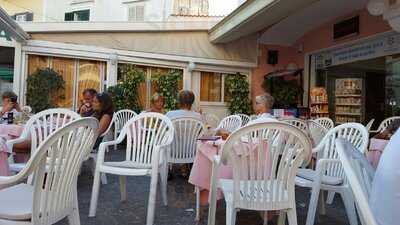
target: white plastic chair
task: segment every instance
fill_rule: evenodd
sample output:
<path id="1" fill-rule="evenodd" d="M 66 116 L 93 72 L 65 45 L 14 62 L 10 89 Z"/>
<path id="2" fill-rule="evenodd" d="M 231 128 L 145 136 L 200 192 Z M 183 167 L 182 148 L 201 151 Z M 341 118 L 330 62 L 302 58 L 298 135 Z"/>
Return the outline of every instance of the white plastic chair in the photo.
<path id="1" fill-rule="evenodd" d="M 371 129 L 373 124 L 375 120 L 376 119 L 372 119 L 367 123 L 366 128 L 368 132 L 371 132 Z"/>
<path id="2" fill-rule="evenodd" d="M 332 129 L 333 127 L 334 129 L 334 123 L 330 118 L 326 117 L 322 117 L 320 118 L 314 119 L 314 121 L 320 124 L 326 128 L 328 130 Z"/>
<path id="3" fill-rule="evenodd" d="M 126 109 L 122 110 L 120 110 L 113 114 L 112 124 L 114 125 L 114 139 L 112 140 L 116 140 L 121 131 L 124 126 L 128 121 L 138 115 L 134 111 Z M 118 148 L 117 147 L 115 144 L 114 149 Z"/>
<path id="4" fill-rule="evenodd" d="M 393 116 L 395 117 L 391 117 L 387 118 L 381 122 L 377 130 L 371 131 L 369 132 L 374 133 L 380 133 L 384 131 L 394 120 L 396 120 L 400 119 L 400 116 Z"/>
<path id="5" fill-rule="evenodd" d="M 220 118 L 219 118 L 214 114 L 208 113 L 204 113 L 202 114 L 203 118 L 205 124 L 206 123 L 207 126 L 214 128 L 216 128 L 220 122 Z"/>
<path id="6" fill-rule="evenodd" d="M 281 121 L 289 124 L 298 128 L 304 132 L 306 133 L 308 132 L 308 128 L 307 121 L 295 118 L 284 118 L 279 121 Z"/>
<path id="7" fill-rule="evenodd" d="M 360 163 L 359 156 L 353 156 L 352 154 L 355 150 L 353 146 L 349 142 L 345 140 L 340 139 L 336 140 L 336 144 L 338 155 L 348 182 L 354 196 L 361 222 L 361 224 L 366 225 L 378 225 L 370 207 L 368 202 L 370 189 L 373 176 L 368 170 L 365 166 L 371 166 L 361 162 Z M 372 168 L 368 169 L 371 170 Z"/>
<path id="8" fill-rule="evenodd" d="M 314 147 L 318 145 L 321 141 L 328 131 L 327 129 L 320 124 L 312 120 L 309 120 L 307 121 L 308 133 L 310 137 L 313 142 L 313 145 Z"/>
<path id="9" fill-rule="evenodd" d="M 168 152 L 167 149 L 173 141 L 174 132 L 174 128 L 170 119 L 163 115 L 158 113 L 142 113 L 127 122 L 117 139 L 113 141 L 100 143 L 96 167 L 89 213 L 89 217 L 94 217 L 96 212 L 100 186 L 100 173 L 116 174 L 120 176 L 120 182 L 121 200 L 126 201 L 126 176 L 151 176 L 150 190 L 147 215 L 147 225 L 152 225 L 154 221 L 155 206 L 158 178 L 160 172 L 162 195 L 164 205 L 167 205 L 167 187 L 166 172 Z M 126 146 L 126 157 L 124 161 L 113 161 L 108 162 L 104 161 L 105 154 L 107 146 L 119 144 L 126 138 L 127 141 Z"/>
<path id="10" fill-rule="evenodd" d="M 221 129 L 225 130 L 231 133 L 237 130 L 241 127 L 242 123 L 241 117 L 237 115 L 231 115 L 226 117 L 221 121 L 216 129 L 216 130 Z"/>
<path id="11" fill-rule="evenodd" d="M 226 204 L 226 225 L 234 225 L 236 218 L 236 212 L 241 209 L 264 211 L 279 210 L 281 215 L 279 224 L 284 224 L 286 213 L 288 214 L 289 225 L 297 225 L 297 219 L 295 197 L 295 186 L 294 182 L 296 173 L 299 167 L 303 164 L 308 164 L 311 157 L 311 141 L 302 131 L 295 127 L 279 122 L 270 122 L 266 123 L 259 123 L 246 126 L 235 132 L 228 138 L 222 149 L 222 156 L 215 156 L 213 160 L 213 165 L 210 198 L 210 206 L 208 220 L 208 225 L 215 225 L 216 199 L 217 186 L 221 189 L 224 195 Z M 233 170 L 233 179 L 219 179 L 219 168 L 221 164 L 225 165 L 229 164 Z M 273 142 L 278 144 L 273 146 Z"/>
<path id="12" fill-rule="evenodd" d="M 240 116 L 240 117 L 242 121 L 241 127 L 242 125 L 242 127 L 248 124 L 251 119 L 250 116 L 249 116 L 245 114 L 234 114 Z"/>
<path id="13" fill-rule="evenodd" d="M 192 117 L 184 117 L 182 118 L 173 119 L 172 121 L 175 130 L 174 139 L 171 145 L 169 158 L 167 163 L 174 164 L 182 164 L 193 163 L 197 152 L 197 141 L 199 137 L 203 136 L 207 129 L 202 121 L 196 118 Z M 200 193 L 197 187 L 195 190 L 196 194 L 196 220 L 198 221 L 200 218 Z M 168 171 L 164 174 L 168 176 Z"/>
<path id="14" fill-rule="evenodd" d="M 31 154 L 33 154 L 39 145 L 48 137 L 57 130 L 73 120 L 79 119 L 82 117 L 78 114 L 68 109 L 57 108 L 55 109 L 50 109 L 42 111 L 34 115 L 29 119 L 25 125 L 22 133 L 20 137 L 16 139 L 8 140 L 7 145 L 8 149 L 12 149 L 15 144 L 21 143 L 27 141 L 31 140 Z M 11 172 L 18 172 L 22 170 L 26 165 L 26 163 L 14 163 L 11 155 L 10 160 L 11 158 L 9 167 Z"/>
<path id="15" fill-rule="evenodd" d="M 307 217 L 306 225 L 313 225 L 317 206 L 318 198 L 320 190 L 330 191 L 332 193 L 338 192 L 342 197 L 351 225 L 357 225 L 357 219 L 354 207 L 354 201 L 341 165 L 338 161 L 338 155 L 335 146 L 336 139 L 341 138 L 348 140 L 355 146 L 357 150 L 364 154 L 368 145 L 368 133 L 366 129 L 362 124 L 354 123 L 346 123 L 338 126 L 328 131 L 328 132 L 318 146 L 313 149 L 313 153 L 317 153 L 316 169 L 300 169 L 297 174 L 296 181 L 296 185 L 303 187 L 307 187 L 312 189 L 312 192 Z M 321 194 L 320 201 L 322 207 L 321 210 L 324 211 L 323 205 L 324 206 L 323 196 Z"/>
<path id="16" fill-rule="evenodd" d="M 97 136 L 98 122 L 92 118 L 84 118 L 72 122 L 48 136 L 35 151 L 24 169 L 16 175 L 9 177 L 0 177 L 0 187 L 9 186 L 7 188 L 0 190 L 0 224 L 7 225 L 47 225 L 54 224 L 66 217 L 71 225 L 80 225 L 77 189 L 77 180 L 80 168 L 83 161 L 93 146 Z M 23 183 L 27 177 L 34 175 L 34 179 L 32 184 Z"/>
<path id="17" fill-rule="evenodd" d="M 23 106 L 21 109 L 21 111 L 27 114 L 30 114 L 32 112 L 32 108 L 30 106 L 26 105 L 27 106 Z"/>

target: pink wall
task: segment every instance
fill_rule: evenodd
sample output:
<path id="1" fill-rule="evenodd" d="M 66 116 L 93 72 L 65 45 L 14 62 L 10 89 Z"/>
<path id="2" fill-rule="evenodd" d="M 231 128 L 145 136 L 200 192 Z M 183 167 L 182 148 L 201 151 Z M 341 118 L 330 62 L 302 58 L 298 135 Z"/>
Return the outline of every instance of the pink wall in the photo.
<path id="1" fill-rule="evenodd" d="M 258 68 L 253 70 L 252 83 L 252 98 L 264 92 L 261 85 L 265 74 L 280 69 L 284 69 L 289 63 L 294 62 L 300 67 L 304 67 L 304 54 L 312 52 L 321 49 L 326 48 L 373 35 L 376 34 L 392 30 L 386 21 L 380 16 L 371 16 L 365 8 L 364 10 L 356 11 L 352 14 L 343 16 L 325 24 L 307 33 L 302 37 L 296 41 L 293 47 L 277 46 L 260 44 L 259 47 L 261 54 L 259 57 L 259 61 Z M 333 24 L 337 22 L 358 14 L 360 17 L 360 34 L 354 37 L 344 39 L 337 41 L 333 41 Z M 267 62 L 267 49 L 279 51 L 279 64 L 274 66 L 268 65 Z M 296 49 L 301 43 L 303 46 L 303 53 L 298 53 Z"/>

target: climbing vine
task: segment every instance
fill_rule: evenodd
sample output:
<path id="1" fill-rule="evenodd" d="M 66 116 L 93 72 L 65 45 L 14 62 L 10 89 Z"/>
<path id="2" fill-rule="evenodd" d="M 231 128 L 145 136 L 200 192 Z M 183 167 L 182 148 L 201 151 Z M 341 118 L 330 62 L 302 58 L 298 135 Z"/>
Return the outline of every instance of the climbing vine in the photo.
<path id="1" fill-rule="evenodd" d="M 124 64 L 118 67 L 118 76 L 123 78 L 116 86 L 109 87 L 108 91 L 112 97 L 115 106 L 117 110 L 126 109 L 130 109 L 136 112 L 140 112 L 144 109 L 140 104 L 139 97 L 139 93 L 138 91 L 139 85 L 145 81 L 145 73 L 142 69 L 138 68 L 134 65 L 128 64 Z"/>
<path id="2" fill-rule="evenodd" d="M 182 81 L 183 77 L 182 71 L 180 70 L 170 69 L 167 73 L 163 74 L 158 74 L 154 76 L 153 81 L 155 82 L 157 91 L 164 99 L 164 107 L 166 111 L 174 110 L 178 108 L 178 102 L 177 98 L 179 90 L 179 82 Z"/>
<path id="3" fill-rule="evenodd" d="M 229 111 L 233 114 L 237 113 L 241 113 L 249 115 L 252 113 L 251 101 L 249 97 L 249 83 L 246 76 L 239 73 L 233 75 L 233 74 L 225 76 L 225 89 L 228 98 Z"/>
<path id="4" fill-rule="evenodd" d="M 38 112 L 42 111 L 46 109 L 53 108 L 57 107 L 56 102 L 61 99 L 64 99 L 65 97 L 62 91 L 65 87 L 65 82 L 62 76 L 52 69 L 48 68 L 44 69 L 40 69 L 36 70 L 33 74 L 29 75 L 26 81 L 27 83 L 27 89 L 26 96 L 27 104 L 32 107 L 33 112 Z"/>

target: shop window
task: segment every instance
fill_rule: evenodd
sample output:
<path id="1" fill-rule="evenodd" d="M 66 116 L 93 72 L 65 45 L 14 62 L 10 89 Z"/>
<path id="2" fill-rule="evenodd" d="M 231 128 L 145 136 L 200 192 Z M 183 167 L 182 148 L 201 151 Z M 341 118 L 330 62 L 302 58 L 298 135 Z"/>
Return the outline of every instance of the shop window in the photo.
<path id="1" fill-rule="evenodd" d="M 55 71 L 62 76 L 65 82 L 64 90 L 59 90 L 59 94 L 63 95 L 64 98 L 60 99 L 54 99 L 54 100 L 58 107 L 67 108 L 72 108 L 73 106 L 73 98 L 74 84 L 75 64 L 75 60 L 66 58 L 58 58 L 58 57 L 52 59 L 52 67 L 54 71 Z"/>
<path id="2" fill-rule="evenodd" d="M 200 101 L 207 102 L 225 102 L 229 101 L 230 97 L 225 88 L 225 80 L 226 74 L 217 73 L 211 72 L 201 72 L 200 93 Z"/>
<path id="3" fill-rule="evenodd" d="M 73 109 L 78 107 L 80 104 L 81 94 L 85 88 L 93 88 L 98 91 L 102 91 L 102 80 L 106 65 L 105 62 L 86 60 L 79 60 L 75 59 L 54 57 L 34 55 L 28 55 L 28 75 L 33 74 L 38 69 L 51 68 L 62 76 L 65 82 L 65 86 L 64 90 L 60 90 L 60 94 L 62 94 L 64 98 L 60 99 L 54 99 L 54 103 L 59 107 L 69 108 Z"/>
<path id="4" fill-rule="evenodd" d="M 12 16 L 12 18 L 16 21 L 20 22 L 33 21 L 33 13 L 27 12 L 23 12 L 25 13 L 18 13 Z"/>
<path id="5" fill-rule="evenodd" d="M 90 17 L 90 10 L 88 9 L 86 10 L 82 10 L 70 12 L 66 12 L 65 15 L 65 21 L 89 21 Z"/>
<path id="6" fill-rule="evenodd" d="M 105 68 L 105 63 L 103 62 L 88 60 L 79 60 L 79 66 L 78 87 L 78 99 L 79 101 L 78 106 L 82 100 L 82 93 L 85 89 L 89 89 L 89 88 L 97 90 L 101 90 L 101 79 L 102 79 L 101 75 L 104 74 Z"/>

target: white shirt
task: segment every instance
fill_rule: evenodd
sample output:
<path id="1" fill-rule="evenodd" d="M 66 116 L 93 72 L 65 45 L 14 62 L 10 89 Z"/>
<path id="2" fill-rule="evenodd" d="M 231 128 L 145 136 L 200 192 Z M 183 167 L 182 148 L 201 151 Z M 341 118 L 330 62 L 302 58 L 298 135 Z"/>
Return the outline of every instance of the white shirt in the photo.
<path id="1" fill-rule="evenodd" d="M 183 110 L 179 109 L 181 110 L 175 110 L 167 112 L 166 115 L 168 118 L 172 119 L 184 117 L 194 117 L 199 119 L 202 120 L 202 117 L 200 113 L 194 111 L 188 110 Z"/>
<path id="2" fill-rule="evenodd" d="M 400 129 L 398 129 L 396 133 L 392 136 L 381 157 L 373 181 L 370 195 L 369 204 L 377 222 L 380 225 L 400 225 L 400 162 L 399 164 L 400 157 Z"/>
<path id="3" fill-rule="evenodd" d="M 246 125 L 249 125 L 258 123 L 271 122 L 278 122 L 278 121 L 272 114 L 268 113 L 264 113 L 260 115 L 259 114 L 258 118 L 251 121 Z"/>

